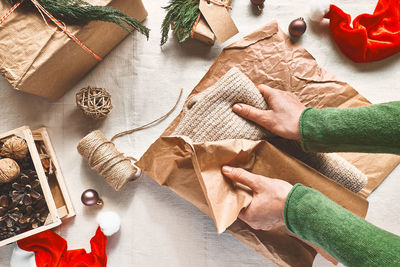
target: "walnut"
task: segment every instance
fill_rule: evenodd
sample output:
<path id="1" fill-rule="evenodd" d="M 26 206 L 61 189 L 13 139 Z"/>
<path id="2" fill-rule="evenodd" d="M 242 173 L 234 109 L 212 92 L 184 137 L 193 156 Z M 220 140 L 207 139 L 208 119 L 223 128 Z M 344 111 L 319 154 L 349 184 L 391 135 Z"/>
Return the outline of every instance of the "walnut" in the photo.
<path id="1" fill-rule="evenodd" d="M 5 159 L 0 159 L 0 184 L 5 183 L 11 182 L 12 181 L 18 177 L 20 173 L 20 168 L 17 162 L 16 163 L 13 159 L 7 158 L 3 158 Z"/>
<path id="2" fill-rule="evenodd" d="M 17 160 L 23 159 L 27 154 L 28 152 L 28 146 L 25 140 L 19 137 L 15 136 L 12 137 L 7 139 L 4 143 L 1 149 L 1 156 L 7 157 L 10 158 Z"/>

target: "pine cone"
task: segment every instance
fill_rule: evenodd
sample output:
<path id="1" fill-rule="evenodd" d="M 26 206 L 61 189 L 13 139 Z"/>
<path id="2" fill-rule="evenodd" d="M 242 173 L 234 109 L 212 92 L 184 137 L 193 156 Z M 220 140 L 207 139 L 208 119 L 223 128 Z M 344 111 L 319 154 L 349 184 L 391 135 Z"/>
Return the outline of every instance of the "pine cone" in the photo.
<path id="1" fill-rule="evenodd" d="M 3 183 L 5 184 L 1 184 L 0 187 L 0 195 L 8 195 L 11 190 L 12 190 L 11 183 Z"/>
<path id="2" fill-rule="evenodd" d="M 9 197 L 4 195 L 0 197 L 2 201 L 3 206 L 0 207 L 0 240 L 6 239 L 14 236 L 20 233 L 21 229 L 18 222 L 17 222 L 22 215 L 22 213 L 20 213 L 18 208 L 16 207 L 16 203 L 11 203 L 10 199 L 6 200 L 5 199 Z"/>
<path id="3" fill-rule="evenodd" d="M 6 195 L 1 195 L 0 198 L 0 207 L 4 208 L 8 208 L 9 204 L 10 204 L 10 200 L 8 196 Z"/>
<path id="4" fill-rule="evenodd" d="M 21 173 L 13 182 L 3 183 L 0 187 L 0 240 L 6 239 L 17 235 L 23 231 L 33 229 L 42 226 L 45 222 L 48 216 L 49 212 L 46 201 L 45 201 L 38 177 L 29 154 L 27 154 L 26 157 L 20 160 L 21 168 Z"/>
<path id="5" fill-rule="evenodd" d="M 36 203 L 33 207 L 28 205 L 25 209 L 24 215 L 19 219 L 19 221 L 21 228 L 32 228 L 34 229 L 42 225 L 43 225 L 47 218 L 49 212 L 48 211 L 46 201 L 42 200 Z"/>
<path id="6" fill-rule="evenodd" d="M 41 197 L 40 199 L 36 201 L 31 205 L 25 206 L 23 203 L 27 201 L 22 201 L 22 205 L 20 204 L 21 202 L 14 201 L 6 195 L 0 195 L 0 240 L 2 240 L 14 236 L 18 234 L 23 230 L 28 229 L 34 229 L 44 224 L 47 218 L 49 212 L 47 206 L 45 199 Z"/>
<path id="7" fill-rule="evenodd" d="M 19 226 L 15 225 L 11 227 L 8 227 L 4 224 L 6 223 L 0 223 L 0 240 L 3 240 L 14 236 L 20 233 L 21 229 Z"/>
<path id="8" fill-rule="evenodd" d="M 39 179 L 38 180 L 36 172 L 32 173 L 33 172 L 27 172 L 27 174 L 21 173 L 21 175 L 17 182 L 12 183 L 12 189 L 15 189 L 10 192 L 10 196 L 12 200 L 16 202 L 20 205 L 31 205 L 33 202 L 42 198 L 42 196 L 39 192 L 41 191 Z"/>
<path id="9" fill-rule="evenodd" d="M 0 207 L 0 223 L 1 223 L 7 228 L 11 228 L 15 226 L 16 224 L 18 227 L 17 223 L 22 216 L 22 214 L 20 210 L 17 206 L 17 204 L 16 202 L 12 202 L 7 206 L 9 207 Z"/>
<path id="10" fill-rule="evenodd" d="M 19 163 L 22 171 L 23 170 L 30 170 L 35 169 L 33 162 L 29 153 L 24 158 L 19 161 Z"/>

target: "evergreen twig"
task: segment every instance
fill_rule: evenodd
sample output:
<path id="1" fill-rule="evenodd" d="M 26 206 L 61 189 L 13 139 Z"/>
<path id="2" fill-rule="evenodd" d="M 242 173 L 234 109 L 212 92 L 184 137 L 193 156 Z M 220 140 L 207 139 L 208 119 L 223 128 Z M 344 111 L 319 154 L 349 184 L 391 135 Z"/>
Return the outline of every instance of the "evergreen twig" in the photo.
<path id="1" fill-rule="evenodd" d="M 149 29 L 136 19 L 125 14 L 121 11 L 109 6 L 94 6 L 82 0 L 38 0 L 39 3 L 51 14 L 57 19 L 69 25 L 85 25 L 91 21 L 96 20 L 111 22 L 117 24 L 128 32 L 133 31 L 128 26 L 132 27 L 149 38 Z M 16 0 L 7 0 L 13 5 L 18 1 Z M 28 0 L 29 5 L 34 5 Z"/>
<path id="2" fill-rule="evenodd" d="M 163 45 L 167 42 L 170 29 L 171 25 L 173 25 L 173 32 L 176 36 L 179 42 L 185 41 L 190 35 L 193 28 L 195 22 L 199 14 L 199 0 L 170 0 L 169 5 L 164 8 L 167 12 L 162 24 L 161 31 L 162 35 L 161 40 L 161 45 Z"/>

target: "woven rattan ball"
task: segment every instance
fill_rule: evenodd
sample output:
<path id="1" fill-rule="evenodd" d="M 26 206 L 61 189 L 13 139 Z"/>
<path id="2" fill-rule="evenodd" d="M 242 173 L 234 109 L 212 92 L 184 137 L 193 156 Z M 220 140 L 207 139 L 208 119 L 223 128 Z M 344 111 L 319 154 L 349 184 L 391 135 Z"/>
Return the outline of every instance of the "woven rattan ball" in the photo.
<path id="1" fill-rule="evenodd" d="M 106 117 L 110 112 L 112 108 L 111 100 L 111 96 L 105 89 L 89 86 L 85 88 L 82 88 L 76 95 L 76 104 L 82 111 L 85 115 L 94 119 L 101 119 Z"/>

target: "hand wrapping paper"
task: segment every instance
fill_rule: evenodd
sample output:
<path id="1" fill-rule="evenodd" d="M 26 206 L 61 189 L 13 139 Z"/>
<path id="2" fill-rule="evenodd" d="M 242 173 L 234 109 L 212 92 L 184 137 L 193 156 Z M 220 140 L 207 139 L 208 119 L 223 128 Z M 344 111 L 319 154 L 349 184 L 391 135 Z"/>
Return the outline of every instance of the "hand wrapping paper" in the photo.
<path id="1" fill-rule="evenodd" d="M 336 202 L 360 216 L 365 217 L 368 203 L 361 195 L 366 196 L 375 188 L 400 161 L 399 157 L 390 155 L 350 154 L 341 155 L 367 175 L 369 180 L 367 185 L 358 196 L 301 162 L 289 156 L 266 141 L 232 140 L 198 143 L 194 143 L 187 137 L 170 137 L 181 120 L 182 113 L 170 125 L 162 135 L 141 158 L 137 164 L 145 173 L 159 183 L 168 187 L 182 197 L 189 201 L 214 220 L 219 232 L 225 229 L 244 243 L 280 266 L 311 266 L 316 252 L 305 243 L 287 234 L 286 230 L 262 231 L 253 230 L 243 222 L 236 219 L 239 211 L 251 202 L 251 193 L 244 188 L 236 187 L 222 176 L 220 169 L 223 164 L 238 166 L 261 175 L 283 179 L 293 183 L 302 183 L 320 191 Z M 347 107 L 369 105 L 368 101 L 347 84 L 336 80 L 334 76 L 321 69 L 311 55 L 301 47 L 291 43 L 289 38 L 279 29 L 277 23 L 273 22 L 225 48 L 205 76 L 191 93 L 185 105 L 190 102 L 190 98 L 211 86 L 230 69 L 236 66 L 256 84 L 265 84 L 273 88 L 291 91 L 297 95 L 304 104 L 318 108 L 329 107 Z"/>

